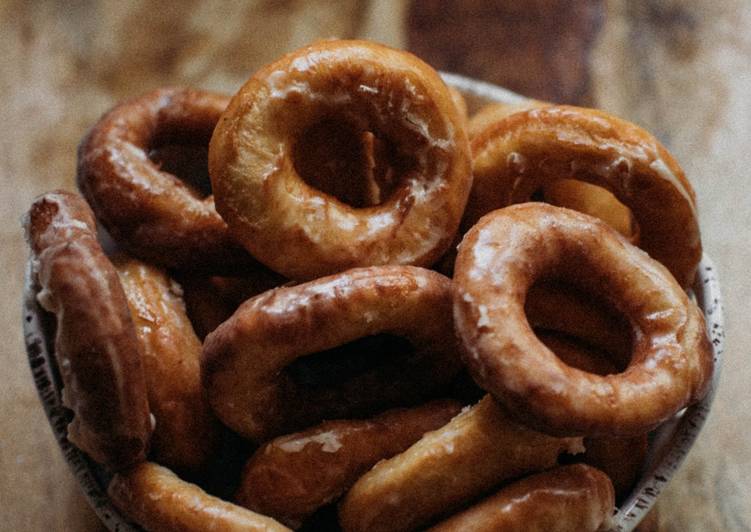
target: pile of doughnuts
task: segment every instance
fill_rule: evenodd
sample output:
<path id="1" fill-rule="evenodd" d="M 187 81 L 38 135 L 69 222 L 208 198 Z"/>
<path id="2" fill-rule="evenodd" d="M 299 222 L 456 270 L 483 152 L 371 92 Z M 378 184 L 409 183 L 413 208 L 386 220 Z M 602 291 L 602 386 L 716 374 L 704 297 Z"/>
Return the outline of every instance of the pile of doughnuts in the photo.
<path id="1" fill-rule="evenodd" d="M 247 530 L 595 530 L 607 528 L 617 502 L 630 492 L 644 465 L 650 431 L 705 395 L 714 369 L 702 313 L 686 292 L 694 282 L 701 251 L 694 193 L 676 161 L 653 136 L 634 125 L 596 110 L 534 102 L 522 106 L 492 105 L 468 116 L 466 103 L 433 69 L 409 53 L 368 42 L 330 40 L 304 47 L 257 71 L 232 98 L 196 89 L 165 88 L 119 104 L 101 118 L 79 145 L 77 183 L 82 195 L 55 190 L 36 199 L 25 220 L 39 305 L 54 317 L 55 354 L 63 385 L 62 398 L 72 414 L 66 437 L 112 475 L 108 491 L 113 504 L 134 523 L 150 531 Z M 104 232 L 116 245 L 102 248 Z"/>

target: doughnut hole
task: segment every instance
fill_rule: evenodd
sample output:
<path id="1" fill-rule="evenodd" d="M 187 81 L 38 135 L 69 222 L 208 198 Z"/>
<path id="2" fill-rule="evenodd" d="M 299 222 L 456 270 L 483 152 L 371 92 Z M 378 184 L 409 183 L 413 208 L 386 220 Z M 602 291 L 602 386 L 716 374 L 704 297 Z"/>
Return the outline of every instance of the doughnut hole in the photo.
<path id="1" fill-rule="evenodd" d="M 183 183 L 198 197 L 202 199 L 211 195 L 211 187 L 208 170 L 208 142 L 204 144 L 185 143 L 187 144 L 171 143 L 154 146 L 148 152 L 149 159 L 158 166 L 160 170 L 176 177 Z"/>
<path id="2" fill-rule="evenodd" d="M 633 244 L 638 245 L 639 237 L 639 226 L 630 209 L 617 199 L 611 192 L 604 188 L 587 182 L 571 179 L 557 179 L 547 183 L 533 195 L 536 200 L 571 209 L 594 216 L 604 221 L 629 240 Z"/>
<path id="3" fill-rule="evenodd" d="M 585 290 L 557 279 L 547 279 L 536 282 L 529 291 L 525 303 L 525 311 L 528 321 L 538 337 L 557 357 L 570 366 L 601 375 L 619 373 L 625 370 L 631 360 L 633 344 L 632 329 L 626 317 L 608 301 Z"/>
<path id="4" fill-rule="evenodd" d="M 387 333 L 382 333 L 361 338 L 327 350 L 305 356 L 294 361 L 286 370 L 296 384 L 306 387 L 314 393 L 316 389 L 324 389 L 339 386 L 343 383 L 358 379 L 378 378 L 398 372 L 401 365 L 408 363 L 410 356 L 416 354 L 416 349 L 407 339 Z"/>
<path id="5" fill-rule="evenodd" d="M 293 147 L 293 163 L 296 171 L 307 184 L 318 190 L 334 197 L 346 204 L 356 208 L 372 207 L 387 201 L 402 182 L 404 177 L 415 167 L 414 161 L 404 154 L 400 154 L 395 145 L 385 134 L 361 128 L 345 119 L 333 117 L 328 117 L 309 125 L 297 139 Z"/>

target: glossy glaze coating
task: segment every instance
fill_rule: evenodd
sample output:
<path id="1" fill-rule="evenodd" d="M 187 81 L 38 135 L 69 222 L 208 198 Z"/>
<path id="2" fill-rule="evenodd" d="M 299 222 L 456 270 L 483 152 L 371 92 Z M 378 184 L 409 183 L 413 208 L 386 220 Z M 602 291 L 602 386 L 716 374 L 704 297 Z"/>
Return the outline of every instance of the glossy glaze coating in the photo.
<path id="1" fill-rule="evenodd" d="M 174 175 L 164 171 L 148 157 L 151 151 L 165 145 L 194 145 L 197 150 L 205 149 L 219 117 L 227 105 L 228 97 L 216 93 L 184 88 L 162 88 L 121 103 L 104 115 L 83 140 L 78 151 L 78 187 L 89 202 L 101 223 L 127 251 L 148 261 L 172 268 L 224 271 L 240 268 L 253 262 L 244 250 L 230 239 L 226 225 L 215 210 L 213 196 L 206 197 Z"/>
<path id="2" fill-rule="evenodd" d="M 583 450 L 581 438 L 557 438 L 534 431 L 513 421 L 501 409 L 492 397 L 487 396 L 478 403 L 462 412 L 443 427 L 427 434 L 407 450 L 391 459 L 381 462 L 357 481 L 342 501 L 339 511 L 341 524 L 345 531 L 393 532 L 413 530 L 467 503 L 505 480 L 553 467 L 562 452 L 577 453 Z"/>
<path id="3" fill-rule="evenodd" d="M 164 271 L 135 259 L 121 256 L 112 259 L 126 295 L 142 350 L 146 375 L 149 404 L 156 423 L 152 439 L 150 456 L 154 461 L 183 472 L 195 472 L 200 470 L 213 453 L 218 439 L 218 423 L 210 409 L 201 385 L 200 366 L 201 345 L 186 314 L 180 286 L 168 277 Z"/>
<path id="4" fill-rule="evenodd" d="M 194 484 L 182 480 L 167 468 L 150 462 L 145 462 L 130 470 L 114 476 L 108 487 L 110 498 L 117 508 L 145 530 L 149 532 L 202 532 L 211 531 L 244 532 L 289 532 L 289 529 L 271 518 L 256 513 L 208 494 Z"/>
<path id="5" fill-rule="evenodd" d="M 540 203 L 526 203 L 499 210 L 484 217 L 465 237 L 458 254 L 454 280 L 454 315 L 466 362 L 475 380 L 527 423 L 551 434 L 624 436 L 642 434 L 704 396 L 713 372 L 712 353 L 701 312 L 663 266 L 629 243 L 603 222 L 580 213 Z M 560 360 L 536 338 L 524 314 L 524 301 L 529 287 L 544 276 L 556 276 L 604 299 L 628 318 L 634 330 L 631 362 L 623 373 L 601 376 L 570 367 Z"/>
<path id="6" fill-rule="evenodd" d="M 613 487 L 606 475 L 592 467 L 578 464 L 558 468 L 524 478 L 509 485 L 465 510 L 429 529 L 429 532 L 495 532 L 501 530 L 505 532 L 596 532 L 609 523 L 614 507 Z"/>
<path id="7" fill-rule="evenodd" d="M 630 209 L 640 229 L 640 247 L 666 266 L 684 288 L 692 284 L 702 252 L 694 192 L 677 162 L 652 135 L 632 124 L 599 111 L 567 106 L 547 106 L 511 114 L 502 120 L 493 123 L 472 139 L 474 182 L 463 224 L 467 229 L 488 212 L 511 204 L 529 201 L 532 194 L 551 180 L 574 179 L 589 182 L 607 189 L 622 203 Z"/>
<path id="8" fill-rule="evenodd" d="M 218 209 L 234 234 L 256 258 L 278 272 L 293 279 L 309 279 L 359 266 L 391 264 L 431 265 L 447 250 L 457 230 L 471 184 L 471 160 L 463 120 L 444 83 L 433 69 L 409 53 L 362 41 L 321 41 L 292 53 L 258 71 L 231 100 L 216 129 L 210 145 L 209 168 Z M 371 207 L 355 208 L 307 184 L 297 172 L 294 150 L 311 127 L 327 120 L 338 122 L 361 134 L 371 133 L 378 139 L 392 144 L 402 162 L 397 174 L 398 186 L 383 202 Z"/>
<path id="9" fill-rule="evenodd" d="M 224 423 L 248 438 L 259 441 L 317 423 L 324 419 L 334 419 L 370 413 L 380 408 L 418 401 L 449 382 L 460 368 L 451 315 L 450 279 L 431 271 L 410 266 L 383 266 L 355 269 L 295 286 L 279 288 L 260 295 L 243 304 L 234 315 L 207 337 L 204 343 L 202 371 L 204 383 L 213 409 Z M 300 385 L 284 370 L 297 359 L 380 333 L 387 333 L 409 340 L 416 351 L 402 358 L 399 364 L 391 364 L 324 388 Z M 386 356 L 390 353 L 373 353 L 373 357 Z"/>
<path id="10" fill-rule="evenodd" d="M 41 288 L 37 298 L 43 308 L 54 315 L 56 321 L 55 354 L 63 383 L 62 402 L 74 413 L 66 435 L 70 441 L 96 461 L 112 469 L 120 469 L 144 459 L 152 429 L 141 349 L 117 273 L 97 242 L 94 216 L 83 199 L 69 192 L 55 191 L 36 198 L 24 221 L 27 238 L 32 250 L 33 272 Z"/>
<path id="11" fill-rule="evenodd" d="M 387 459 L 403 451 L 428 432 L 444 425 L 461 410 L 460 405 L 453 401 L 438 401 L 408 409 L 391 410 L 368 420 L 345 420 L 329 421 L 302 432 L 276 438 L 259 449 L 245 466 L 240 486 L 236 495 L 236 503 L 274 518 L 294 528 L 299 527 L 305 519 L 320 507 L 337 499 L 364 473 L 380 460 Z"/>

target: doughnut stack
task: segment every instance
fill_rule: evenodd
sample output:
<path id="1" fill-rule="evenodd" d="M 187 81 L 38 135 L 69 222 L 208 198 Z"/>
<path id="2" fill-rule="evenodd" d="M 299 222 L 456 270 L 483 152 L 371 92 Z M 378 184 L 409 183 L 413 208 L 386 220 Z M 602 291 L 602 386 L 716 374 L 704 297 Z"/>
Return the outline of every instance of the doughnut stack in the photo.
<path id="1" fill-rule="evenodd" d="M 260 69 L 231 97 L 195 89 L 163 88 L 121 103 L 105 114 L 84 138 L 78 151 L 77 194 L 55 190 L 36 199 L 24 220 L 40 305 L 55 318 L 55 355 L 63 384 L 63 401 L 73 414 L 66 437 L 110 473 L 109 496 L 116 507 L 132 522 L 149 531 L 250 530 L 441 531 L 530 530 L 593 531 L 607 528 L 617 502 L 630 492 L 643 467 L 650 431 L 705 395 L 714 369 L 702 313 L 688 296 L 702 252 L 693 191 L 677 162 L 653 136 L 633 124 L 596 110 L 534 102 L 521 106 L 491 105 L 468 116 L 466 103 L 430 66 L 408 53 L 366 41 L 315 42 Z M 116 250 L 105 252 L 98 237 L 104 231 L 114 239 Z"/>

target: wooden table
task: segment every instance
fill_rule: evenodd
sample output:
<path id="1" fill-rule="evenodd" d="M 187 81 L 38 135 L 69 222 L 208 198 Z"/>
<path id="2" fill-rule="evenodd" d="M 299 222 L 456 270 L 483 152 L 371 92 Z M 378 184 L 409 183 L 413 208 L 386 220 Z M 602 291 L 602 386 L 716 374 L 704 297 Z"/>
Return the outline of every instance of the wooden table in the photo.
<path id="1" fill-rule="evenodd" d="M 27 255 L 18 221 L 36 194 L 57 187 L 74 189 L 75 147 L 86 129 L 115 101 L 164 84 L 183 84 L 231 92 L 259 66 L 296 47 L 319 37 L 366 37 L 414 50 L 434 65 L 501 83 L 531 96 L 566 102 L 596 105 L 641 124 L 659 136 L 680 160 L 698 193 L 705 249 L 719 267 L 727 316 L 727 347 L 721 387 L 710 420 L 682 469 L 659 502 L 661 531 L 751 530 L 751 410 L 747 401 L 751 369 L 744 351 L 751 343 L 751 330 L 746 306 L 751 299 L 751 283 L 746 269 L 751 262 L 751 197 L 747 186 L 751 164 L 751 5 L 741 0 L 686 0 L 494 2 L 413 2 L 402 0 L 350 2 L 182 2 L 156 8 L 153 2 L 28 2 L 8 0 L 0 4 L 0 82 L 2 86 L 0 175 L 3 179 L 1 268 L 8 274 L 0 317 L 7 333 L 0 352 L 8 381 L 0 390 L 0 505 L 4 530 L 101 530 L 101 526 L 84 501 L 55 444 L 32 385 L 22 343 L 20 305 L 23 264 Z"/>

